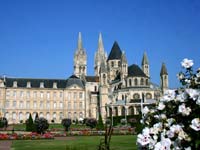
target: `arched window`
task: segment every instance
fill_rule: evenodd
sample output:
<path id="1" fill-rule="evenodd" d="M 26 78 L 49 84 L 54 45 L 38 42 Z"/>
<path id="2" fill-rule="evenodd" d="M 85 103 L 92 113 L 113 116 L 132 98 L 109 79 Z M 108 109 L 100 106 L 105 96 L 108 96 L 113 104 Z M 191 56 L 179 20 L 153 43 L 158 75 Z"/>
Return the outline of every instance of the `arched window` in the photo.
<path id="1" fill-rule="evenodd" d="M 152 99 L 152 94 L 151 93 L 147 93 L 146 96 L 147 99 Z"/>
<path id="2" fill-rule="evenodd" d="M 50 113 L 48 112 L 47 111 L 46 116 L 47 120 L 50 120 Z"/>
<path id="3" fill-rule="evenodd" d="M 103 74 L 103 84 L 107 83 L 106 82 L 106 74 Z"/>
<path id="4" fill-rule="evenodd" d="M 141 78 L 140 85 L 144 85 L 144 80 L 145 79 Z"/>
<path id="5" fill-rule="evenodd" d="M 122 100 L 124 100 L 124 95 L 122 95 Z"/>
<path id="6" fill-rule="evenodd" d="M 122 62 L 118 61 L 118 67 L 120 67 L 121 63 Z"/>
<path id="7" fill-rule="evenodd" d="M 129 86 L 132 86 L 132 81 L 133 80 L 129 79 Z"/>
<path id="8" fill-rule="evenodd" d="M 112 60 L 111 64 L 111 67 L 114 67 L 114 62 Z"/>
<path id="9" fill-rule="evenodd" d="M 137 86 L 138 85 L 138 81 L 136 77 L 134 80 L 134 85 Z"/>
<path id="10" fill-rule="evenodd" d="M 146 81 L 146 85 L 149 85 L 149 82 L 147 78 Z"/>

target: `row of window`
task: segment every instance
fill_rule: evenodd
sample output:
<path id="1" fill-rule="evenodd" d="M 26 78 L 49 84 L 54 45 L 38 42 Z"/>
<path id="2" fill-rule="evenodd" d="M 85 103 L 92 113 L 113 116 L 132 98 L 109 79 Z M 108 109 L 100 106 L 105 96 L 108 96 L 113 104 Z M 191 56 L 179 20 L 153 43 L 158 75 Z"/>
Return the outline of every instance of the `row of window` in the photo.
<path id="1" fill-rule="evenodd" d="M 35 98 L 42 98 L 42 99 L 46 97 L 47 99 L 51 99 L 50 98 L 52 95 L 54 99 L 55 98 L 59 96 L 61 98 L 63 98 L 63 92 L 52 92 L 54 93 L 39 91 L 41 92 L 33 91 L 34 92 L 26 91 L 27 92 L 23 91 L 18 91 L 20 92 L 14 91 L 6 91 L 6 96 L 8 97 L 12 97 L 16 98 L 18 93 L 19 97 L 24 98 L 22 97 L 30 98 L 32 95 L 30 94 L 33 94 L 34 99 Z M 67 94 L 66 92 L 66 97 L 69 99 L 83 99 L 83 92 L 68 92 Z"/>
<path id="2" fill-rule="evenodd" d="M 146 80 L 142 78 L 140 80 L 136 78 L 133 80 L 133 79 L 128 79 L 128 83 L 127 83 L 127 81 L 126 81 L 126 86 L 138 86 L 139 85 L 143 86 L 143 85 L 149 85 L 149 80 L 147 79 Z M 127 85 L 127 84 L 129 84 Z"/>
<path id="3" fill-rule="evenodd" d="M 134 93 L 131 99 L 133 98 L 134 99 L 141 99 L 142 97 L 142 95 L 141 97 L 139 93 L 135 93 L 135 95 Z M 152 94 L 150 93 L 146 93 L 146 95 L 143 95 L 147 98 L 145 99 L 152 99 Z M 121 96 L 122 100 L 127 100 L 128 95 L 127 97 L 127 95 L 123 95 Z"/>
<path id="4" fill-rule="evenodd" d="M 41 108 L 39 109 L 45 108 L 45 105 L 43 101 L 40 101 L 40 103 L 38 103 L 35 101 L 34 101 L 32 106 L 30 105 L 30 101 L 26 101 L 26 103 L 22 101 L 21 100 L 17 106 L 17 101 L 12 101 L 12 105 L 10 102 L 10 101 L 7 100 L 5 106 L 5 108 L 27 108 L 25 109 L 34 108 Z M 83 106 L 83 102 L 75 102 L 74 101 L 73 106 L 72 108 L 72 103 L 70 102 L 67 103 L 67 108 L 70 109 L 81 109 L 85 108 Z M 61 102 L 58 104 L 57 102 L 53 102 L 52 106 L 53 106 L 54 109 L 58 108 L 62 109 L 63 107 L 63 102 Z M 50 103 L 48 100 L 46 103 L 46 108 L 49 109 L 50 107 Z"/>
<path id="5" fill-rule="evenodd" d="M 9 120 L 14 120 L 12 121 L 20 120 L 18 121 L 23 120 L 25 120 L 29 118 L 30 113 L 28 112 L 24 113 L 20 112 L 18 114 L 15 112 L 10 113 L 6 112 L 5 115 L 5 117 Z M 57 119 L 62 120 L 63 118 L 63 112 L 59 112 L 59 114 L 58 114 L 55 112 L 54 111 L 51 115 L 48 111 L 45 115 L 43 112 L 41 112 L 37 115 L 39 115 L 39 117 L 43 117 L 47 119 L 48 120 L 59 120 Z M 83 112 L 67 112 L 67 117 L 70 118 L 76 119 L 85 117 L 83 116 Z M 36 113 L 35 111 L 32 115 L 33 117 L 33 119 L 35 119 Z"/>

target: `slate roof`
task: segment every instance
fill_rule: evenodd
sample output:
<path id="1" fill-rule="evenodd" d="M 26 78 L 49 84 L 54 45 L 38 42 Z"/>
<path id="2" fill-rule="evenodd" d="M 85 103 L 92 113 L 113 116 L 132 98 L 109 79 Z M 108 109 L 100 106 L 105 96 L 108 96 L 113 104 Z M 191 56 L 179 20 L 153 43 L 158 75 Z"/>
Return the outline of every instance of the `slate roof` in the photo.
<path id="1" fill-rule="evenodd" d="M 67 87 L 71 86 L 75 84 L 82 88 L 84 88 L 85 84 L 84 84 L 83 80 L 82 80 L 76 76 L 74 75 L 73 75 L 69 77 L 66 82 L 66 87 Z"/>
<path id="2" fill-rule="evenodd" d="M 115 41 L 112 48 L 107 60 L 121 59 L 122 52 L 117 42 Z"/>
<path id="3" fill-rule="evenodd" d="M 167 69 L 165 63 L 162 63 L 162 67 L 161 70 L 160 75 L 168 75 Z"/>
<path id="4" fill-rule="evenodd" d="M 132 76 L 141 77 L 147 77 L 140 67 L 138 65 L 134 64 L 132 64 L 132 65 L 128 67 L 128 76 Z"/>
<path id="5" fill-rule="evenodd" d="M 44 87 L 47 88 L 53 88 L 53 84 L 54 82 L 57 83 L 57 88 L 65 88 L 66 84 L 66 80 L 58 79 L 39 79 L 23 78 L 6 78 L 6 82 L 5 83 L 6 87 L 13 87 L 13 82 L 16 81 L 17 83 L 17 87 L 27 87 L 27 82 L 30 82 L 31 83 L 31 87 L 34 88 L 38 88 L 40 87 L 40 83 L 42 82 L 44 83 Z"/>
<path id="6" fill-rule="evenodd" d="M 86 76 L 85 78 L 87 82 L 99 82 L 99 77 L 97 76 Z"/>
<path id="7" fill-rule="evenodd" d="M 75 84 L 83 88 L 84 88 L 85 84 L 84 84 L 83 80 L 80 79 L 74 75 L 70 76 L 67 80 L 65 79 L 41 79 L 25 78 L 6 78 L 5 83 L 6 87 L 13 87 L 13 82 L 16 81 L 17 83 L 17 87 L 24 88 L 28 87 L 27 86 L 27 82 L 30 82 L 31 84 L 31 88 L 40 88 L 40 83 L 43 82 L 44 84 L 44 88 L 53 88 L 53 84 L 56 83 L 57 83 L 57 88 L 65 88 L 70 86 L 74 84 Z"/>

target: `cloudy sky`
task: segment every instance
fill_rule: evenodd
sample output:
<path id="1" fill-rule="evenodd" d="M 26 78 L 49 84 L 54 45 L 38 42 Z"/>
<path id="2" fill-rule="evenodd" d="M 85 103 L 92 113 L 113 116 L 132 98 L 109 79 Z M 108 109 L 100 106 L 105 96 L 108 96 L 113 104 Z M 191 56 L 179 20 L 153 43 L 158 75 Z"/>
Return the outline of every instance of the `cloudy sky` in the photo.
<path id="1" fill-rule="evenodd" d="M 78 32 L 82 32 L 83 44 L 88 56 L 88 75 L 94 75 L 94 54 L 97 49 L 98 35 L 101 31 L 103 37 L 104 47 L 108 55 L 114 42 L 117 41 L 121 49 L 125 51 L 129 65 L 134 64 L 141 65 L 142 55 L 146 51 L 150 64 L 150 70 L 151 80 L 160 85 L 160 72 L 162 61 L 166 64 L 168 70 L 169 76 L 170 87 L 174 88 L 180 86 L 175 74 L 182 70 L 180 63 L 183 58 L 193 59 L 195 64 L 193 68 L 197 69 L 200 65 L 200 1 L 196 0 L 155 0 L 153 1 L 147 0 L 57 0 L 0 0 L 0 75 L 5 75 L 9 77 L 40 78 L 60 78 L 64 79 L 69 77 L 73 72 L 73 58 L 77 45 Z"/>

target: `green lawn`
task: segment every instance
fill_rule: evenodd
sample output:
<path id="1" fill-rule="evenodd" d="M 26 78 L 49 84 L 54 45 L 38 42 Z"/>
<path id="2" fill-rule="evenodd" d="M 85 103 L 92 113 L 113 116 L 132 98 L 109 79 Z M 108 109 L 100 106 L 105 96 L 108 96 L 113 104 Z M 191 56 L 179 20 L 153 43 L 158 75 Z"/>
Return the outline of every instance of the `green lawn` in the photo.
<path id="1" fill-rule="evenodd" d="M 12 150 L 96 150 L 100 142 L 100 139 L 105 138 L 102 136 L 74 136 L 72 140 L 17 140 L 13 141 L 12 148 Z M 111 141 L 111 150 L 135 150 L 137 149 L 135 144 L 136 142 L 136 136 L 130 135 L 126 135 L 121 136 L 112 136 Z"/>

